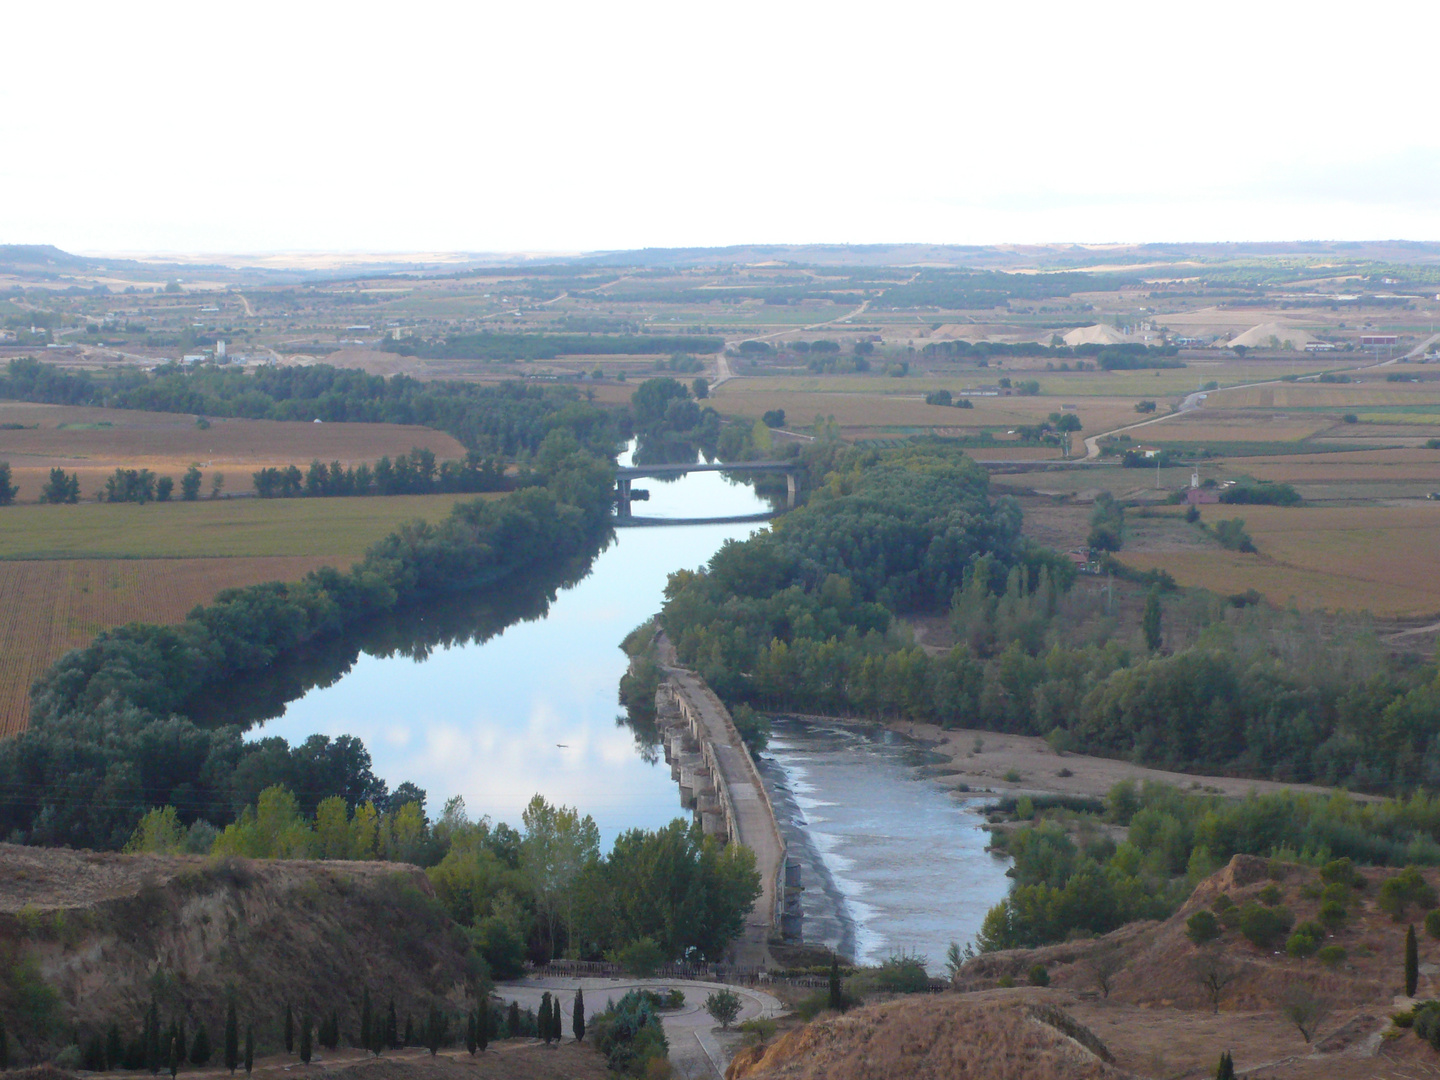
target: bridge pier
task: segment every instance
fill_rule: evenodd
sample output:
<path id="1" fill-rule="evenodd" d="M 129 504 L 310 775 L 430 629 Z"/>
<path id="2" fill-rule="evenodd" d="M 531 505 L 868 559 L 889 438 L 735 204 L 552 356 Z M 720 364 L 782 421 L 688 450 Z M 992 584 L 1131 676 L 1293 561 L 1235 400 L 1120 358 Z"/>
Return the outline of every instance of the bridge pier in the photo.
<path id="1" fill-rule="evenodd" d="M 629 517 L 631 513 L 631 486 L 632 482 L 629 477 L 622 477 L 617 480 L 616 494 L 617 516 L 622 517 Z"/>
<path id="2" fill-rule="evenodd" d="M 786 472 L 787 490 L 787 509 L 794 509 L 796 500 L 797 489 L 795 473 L 793 472 Z"/>

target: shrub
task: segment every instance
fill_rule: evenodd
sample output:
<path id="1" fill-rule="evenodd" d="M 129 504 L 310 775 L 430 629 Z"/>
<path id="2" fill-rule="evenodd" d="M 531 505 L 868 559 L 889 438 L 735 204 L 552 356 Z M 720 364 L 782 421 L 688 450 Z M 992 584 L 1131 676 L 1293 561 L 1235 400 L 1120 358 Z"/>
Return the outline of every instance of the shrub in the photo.
<path id="1" fill-rule="evenodd" d="M 1290 931 L 1294 918 L 1285 907 L 1265 907 L 1251 901 L 1240 908 L 1239 929 L 1244 937 L 1258 947 L 1271 948 Z"/>
<path id="2" fill-rule="evenodd" d="M 1012 783 L 1019 783 L 1022 779 L 1022 775 L 1018 770 L 1010 769 L 1004 775 L 1004 781 Z"/>
<path id="3" fill-rule="evenodd" d="M 665 1062 L 668 1057 L 668 1045 L 658 1013 L 648 999 L 638 991 L 631 991 L 614 1004 L 595 1016 L 590 1027 L 596 1048 L 607 1058 L 607 1063 L 612 1070 L 632 1076 L 646 1076 L 652 1062 Z"/>
<path id="4" fill-rule="evenodd" d="M 1302 958 L 1311 956 L 1318 950 L 1325 936 L 1324 928 L 1318 923 L 1313 921 L 1306 921 L 1299 925 L 1286 943 L 1286 952 L 1293 957 Z"/>
<path id="5" fill-rule="evenodd" d="M 1218 937 L 1221 931 L 1218 920 L 1212 912 L 1202 909 L 1192 914 L 1186 922 L 1186 935 L 1196 945 L 1202 945 Z"/>
<path id="6" fill-rule="evenodd" d="M 1330 927 L 1336 927 L 1341 925 L 1347 920 L 1348 912 L 1345 905 L 1333 900 L 1326 900 L 1321 903 L 1319 911 L 1319 918 L 1321 922 Z"/>
<path id="7" fill-rule="evenodd" d="M 1211 910 L 1218 914 L 1235 907 L 1233 899 L 1226 893 L 1220 893 L 1211 904 Z"/>
<path id="8" fill-rule="evenodd" d="M 707 1012 L 714 1020 L 721 1024 L 722 1030 L 728 1030 L 729 1026 L 738 1016 L 742 1006 L 741 999 L 732 991 L 726 989 L 708 995 L 704 1004 Z"/>
<path id="9" fill-rule="evenodd" d="M 1268 884 L 1258 892 L 1258 898 L 1264 905 L 1273 907 L 1278 904 L 1282 898 L 1282 894 L 1278 886 L 1272 884 Z"/>
<path id="10" fill-rule="evenodd" d="M 773 1037 L 777 1030 L 777 1024 L 773 1019 L 759 1018 L 744 1021 L 738 1025 L 736 1030 L 746 1036 L 747 1041 L 753 1044 L 763 1043 Z"/>
<path id="11" fill-rule="evenodd" d="M 1316 954 L 1317 958 L 1328 967 L 1336 967 L 1346 959 L 1346 950 L 1341 946 L 1332 944 L 1321 947 Z"/>
<path id="12" fill-rule="evenodd" d="M 650 937 L 645 937 L 627 946 L 616 954 L 615 960 L 631 976 L 640 978 L 651 977 L 665 960 L 665 956 L 659 946 Z"/>
<path id="13" fill-rule="evenodd" d="M 1322 880 L 1328 883 L 1352 887 L 1358 889 L 1363 889 L 1365 885 L 1364 878 L 1355 867 L 1352 860 L 1347 857 L 1330 861 L 1322 867 L 1320 873 Z"/>
<path id="14" fill-rule="evenodd" d="M 1436 939 L 1440 939 L 1440 910 L 1432 910 L 1426 914 L 1424 921 L 1424 929 L 1429 936 Z"/>
<path id="15" fill-rule="evenodd" d="M 1030 985 L 1042 987 L 1049 985 L 1050 979 L 1047 968 L 1043 964 L 1037 963 L 1030 968 L 1027 974 L 1027 979 Z"/>
<path id="16" fill-rule="evenodd" d="M 930 980 L 925 964 L 925 958 L 909 954 L 896 954 L 891 956 L 879 967 L 874 977 L 874 984 L 878 989 L 892 993 L 923 993 L 929 990 Z"/>
<path id="17" fill-rule="evenodd" d="M 1378 906 L 1397 922 L 1402 920 L 1408 907 L 1413 904 L 1426 912 L 1437 907 L 1437 895 L 1435 889 L 1425 881 L 1418 867 L 1409 866 L 1381 884 L 1377 901 Z"/>
<path id="18" fill-rule="evenodd" d="M 1014 978 L 1008 974 L 1000 976 L 998 983 L 999 988 L 1013 988 L 1015 984 Z"/>

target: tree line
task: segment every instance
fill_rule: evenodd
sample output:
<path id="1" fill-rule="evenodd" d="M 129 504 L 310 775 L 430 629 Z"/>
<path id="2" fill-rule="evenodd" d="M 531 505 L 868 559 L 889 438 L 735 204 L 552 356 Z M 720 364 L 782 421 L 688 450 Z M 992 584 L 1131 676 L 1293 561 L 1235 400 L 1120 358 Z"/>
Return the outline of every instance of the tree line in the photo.
<path id="1" fill-rule="evenodd" d="M 471 451 L 510 458 L 537 452 L 546 435 L 558 428 L 568 429 L 586 449 L 601 456 L 613 456 L 620 436 L 614 417 L 586 401 L 574 387 L 529 385 L 518 380 L 486 385 L 451 381 L 420 381 L 401 374 L 387 378 L 324 364 L 304 366 L 266 365 L 250 371 L 212 365 L 164 364 L 149 372 L 128 369 L 99 377 L 89 372 L 70 372 L 29 357 L 11 360 L 0 382 L 0 398 L 51 403 L 268 420 L 390 423 L 428 426 L 451 434 Z"/>
<path id="2" fill-rule="evenodd" d="M 508 487 L 504 467 L 493 457 L 485 457 L 471 450 L 463 460 L 438 462 L 434 453 L 428 449 L 412 448 L 408 455 L 382 456 L 373 468 L 367 463 L 348 467 L 337 461 L 327 465 L 316 458 L 303 473 L 297 465 L 263 468 L 251 474 L 255 493 L 262 498 L 327 497 L 442 493 L 471 493 L 500 491 Z"/>
<path id="3" fill-rule="evenodd" d="M 479 359 L 505 362 L 547 360 L 564 355 L 642 355 L 688 353 L 709 354 L 719 352 L 725 345 L 722 338 L 694 335 L 507 333 L 491 332 L 474 334 L 453 334 L 434 340 L 412 338 L 386 339 L 380 347 L 385 351 L 409 356 L 444 359 Z"/>

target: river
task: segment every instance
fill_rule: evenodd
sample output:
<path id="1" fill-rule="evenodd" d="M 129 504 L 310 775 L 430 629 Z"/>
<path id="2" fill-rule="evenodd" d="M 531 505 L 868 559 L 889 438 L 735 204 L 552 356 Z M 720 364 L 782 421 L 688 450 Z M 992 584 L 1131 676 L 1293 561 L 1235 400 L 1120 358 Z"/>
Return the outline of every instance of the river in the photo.
<path id="1" fill-rule="evenodd" d="M 427 616 L 432 625 L 378 633 L 320 676 L 270 687 L 273 718 L 252 730 L 251 738 L 280 735 L 295 744 L 312 734 L 359 736 L 372 756 L 373 768 L 392 788 L 407 780 L 426 790 L 432 816 L 453 796 L 462 796 L 468 812 L 519 826 L 521 811 L 535 793 L 594 816 L 604 850 L 626 828 L 659 828 L 684 812 L 668 768 L 618 716 L 617 687 L 628 661 L 618 645 L 631 630 L 659 610 L 669 572 L 702 566 L 728 539 L 743 539 L 764 525 L 728 524 L 622 528 L 572 585 L 559 578 L 508 607 L 500 603 Z M 916 777 L 915 747 L 826 726 L 810 728 L 781 721 L 762 765 L 793 847 L 804 852 L 808 940 L 822 940 L 872 962 L 898 950 L 926 952 L 935 970 L 950 939 L 969 940 L 988 907 L 1005 892 L 1004 866 L 984 853 L 978 817 L 933 784 Z M 730 483 L 719 473 L 694 473 L 672 482 L 638 481 L 652 493 L 634 509 L 647 518 L 739 517 L 771 508 L 747 485 Z M 847 804 L 863 790 L 863 807 Z"/>

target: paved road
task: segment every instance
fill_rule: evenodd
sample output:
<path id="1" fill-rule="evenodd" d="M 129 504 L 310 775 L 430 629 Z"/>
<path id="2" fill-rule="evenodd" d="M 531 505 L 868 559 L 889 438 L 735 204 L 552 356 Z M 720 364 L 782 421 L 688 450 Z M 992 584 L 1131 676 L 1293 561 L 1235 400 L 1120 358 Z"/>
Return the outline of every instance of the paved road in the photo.
<path id="1" fill-rule="evenodd" d="M 495 994 L 506 1002 L 517 1001 L 522 1008 L 537 1008 L 545 991 L 557 993 L 561 1002 L 562 1030 L 567 1037 L 574 1037 L 571 1027 L 575 988 L 584 990 L 587 1017 L 604 1010 L 608 1001 L 617 1000 L 633 988 L 679 989 L 686 995 L 684 1008 L 663 1014 L 663 1024 L 670 1047 L 671 1065 L 681 1078 L 721 1078 L 742 1038 L 734 1032 L 721 1032 L 703 1008 L 707 995 L 726 988 L 741 997 L 742 1009 L 737 1022 L 760 1017 L 775 1017 L 786 1011 L 781 1002 L 763 991 L 736 986 L 685 980 L 631 980 L 596 978 L 567 979 L 535 976 L 521 982 L 497 984 Z"/>

